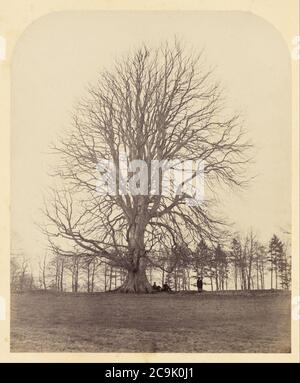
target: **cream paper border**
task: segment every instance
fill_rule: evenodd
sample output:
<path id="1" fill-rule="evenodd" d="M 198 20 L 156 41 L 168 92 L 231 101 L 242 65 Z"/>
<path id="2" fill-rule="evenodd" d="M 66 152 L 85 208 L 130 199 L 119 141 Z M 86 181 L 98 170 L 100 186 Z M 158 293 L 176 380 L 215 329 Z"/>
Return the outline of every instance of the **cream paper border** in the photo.
<path id="1" fill-rule="evenodd" d="M 9 248 L 10 244 L 9 231 L 10 191 L 10 82 L 11 57 L 16 43 L 26 28 L 34 21 L 43 16 L 53 12 L 72 10 L 199 10 L 247 11 L 263 18 L 277 29 L 282 35 L 292 54 L 293 44 L 293 38 L 299 34 L 299 0 L 291 0 L 178 0 L 169 1 L 157 0 L 148 1 L 144 0 L 76 0 L 0 0 L 0 35 L 6 39 L 6 59 L 0 62 L 0 296 L 4 298 L 6 306 L 6 320 L 0 320 L 0 362 L 151 362 L 300 362 L 299 353 L 299 307 L 291 307 L 294 312 L 292 323 L 292 352 L 288 354 L 277 354 L 201 353 L 98 353 L 10 353 L 9 347 L 10 315 L 9 306 L 10 300 L 9 277 Z M 299 265 L 299 60 L 292 59 L 292 178 L 292 234 L 293 272 L 292 297 L 300 296 L 299 285 L 300 274 Z"/>

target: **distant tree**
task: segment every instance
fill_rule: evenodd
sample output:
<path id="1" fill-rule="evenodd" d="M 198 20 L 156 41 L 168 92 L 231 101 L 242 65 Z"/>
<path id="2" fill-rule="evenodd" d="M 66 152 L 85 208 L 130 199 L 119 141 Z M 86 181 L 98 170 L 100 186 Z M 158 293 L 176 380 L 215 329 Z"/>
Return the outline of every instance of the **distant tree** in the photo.
<path id="1" fill-rule="evenodd" d="M 244 261 L 243 256 L 242 245 L 239 239 L 234 237 L 232 241 L 231 247 L 230 256 L 229 255 L 230 262 L 233 266 L 234 282 L 235 290 L 238 290 L 238 281 L 240 275 L 241 285 L 242 287 L 245 286 L 245 282 Z"/>
<path id="2" fill-rule="evenodd" d="M 79 273 L 81 265 L 81 259 L 80 255 L 75 253 L 73 256 L 70 256 L 64 257 L 64 264 L 66 273 L 71 276 L 71 288 L 74 293 L 78 292 L 79 286 Z"/>
<path id="3" fill-rule="evenodd" d="M 65 257 L 59 254 L 60 253 L 53 252 L 51 260 L 49 263 L 49 271 L 52 277 L 51 283 L 50 284 L 50 288 L 59 291 L 63 292 L 64 290 L 65 267 L 67 263 Z"/>
<path id="4" fill-rule="evenodd" d="M 90 293 L 94 292 L 95 288 L 95 282 L 96 274 L 98 270 L 102 264 L 101 259 L 98 258 L 94 256 L 85 256 L 82 260 L 82 267 L 83 269 L 86 273 L 86 288 L 88 293 Z M 110 278 L 110 288 L 111 290 L 112 280 L 112 273 L 111 271 Z M 111 266 L 111 270 L 113 269 Z"/>
<path id="5" fill-rule="evenodd" d="M 188 247 L 184 244 L 176 244 L 169 250 L 165 253 L 164 260 L 164 264 L 165 280 L 162 281 L 162 284 L 166 282 L 170 285 L 170 287 L 176 291 L 178 291 L 182 289 L 186 289 L 186 273 L 191 264 L 190 251 Z"/>
<path id="6" fill-rule="evenodd" d="M 257 289 L 264 288 L 265 282 L 265 267 L 267 260 L 267 253 L 265 248 L 256 238 L 251 229 L 246 236 L 242 239 L 237 235 L 233 237 L 229 254 L 229 258 L 233 270 L 233 274 L 235 289 L 237 290 L 239 285 L 242 290 L 249 290 L 256 287 Z"/>
<path id="7" fill-rule="evenodd" d="M 285 244 L 274 234 L 270 241 L 269 248 L 270 260 L 273 266 L 272 268 L 275 272 L 275 278 L 276 284 L 275 282 L 276 290 L 278 287 L 278 281 L 279 279 L 281 288 L 285 289 L 289 289 L 291 281 L 291 260 L 288 254 L 288 249 L 286 244 Z"/>
<path id="8" fill-rule="evenodd" d="M 280 281 L 281 286 L 282 288 L 287 290 L 290 288 L 291 282 L 291 261 L 290 256 L 289 258 L 284 250 L 282 257 L 278 262 L 278 270 Z"/>
<path id="9" fill-rule="evenodd" d="M 246 262 L 247 270 L 247 289 L 250 290 L 253 286 L 253 278 L 252 280 L 253 272 L 253 266 L 255 258 L 255 249 L 256 239 L 253 233 L 252 229 L 251 229 L 245 240 L 244 253 L 244 257 Z"/>
<path id="10" fill-rule="evenodd" d="M 271 277 L 271 289 L 273 288 L 274 276 L 275 273 L 275 287 L 277 290 L 278 286 L 278 280 L 280 263 L 282 262 L 283 256 L 284 258 L 283 244 L 278 237 L 274 234 L 271 239 L 269 245 L 269 257 Z"/>
<path id="11" fill-rule="evenodd" d="M 39 260 L 39 280 L 40 288 L 41 288 L 46 291 L 48 288 L 48 269 L 49 269 L 47 253 L 45 253 Z"/>
<path id="12" fill-rule="evenodd" d="M 11 257 L 10 262 L 10 282 L 11 290 L 14 291 L 18 291 L 19 289 L 19 266 L 16 259 L 13 257 Z"/>
<path id="13" fill-rule="evenodd" d="M 215 278 L 216 290 L 223 290 L 227 287 L 228 271 L 228 261 L 226 252 L 222 249 L 220 244 L 218 244 L 214 252 L 214 258 Z"/>
<path id="14" fill-rule="evenodd" d="M 256 278 L 256 283 L 257 289 L 265 289 L 265 273 L 266 265 L 268 260 L 268 256 L 266 247 L 262 244 L 258 242 L 256 242 L 255 247 L 256 247 L 255 258 Z"/>
<path id="15" fill-rule="evenodd" d="M 201 277 L 199 278 L 203 279 L 209 275 L 211 257 L 211 253 L 209 248 L 206 243 L 205 240 L 202 239 L 198 244 L 194 252 L 192 253 L 193 257 L 193 267 L 195 271 L 196 275 L 196 277 Z"/>
<path id="16" fill-rule="evenodd" d="M 32 290 L 36 288 L 33 275 L 31 269 L 29 260 L 23 255 L 15 256 L 12 255 L 10 262 L 10 278 L 11 290 L 15 292 L 22 292 L 28 290 Z"/>

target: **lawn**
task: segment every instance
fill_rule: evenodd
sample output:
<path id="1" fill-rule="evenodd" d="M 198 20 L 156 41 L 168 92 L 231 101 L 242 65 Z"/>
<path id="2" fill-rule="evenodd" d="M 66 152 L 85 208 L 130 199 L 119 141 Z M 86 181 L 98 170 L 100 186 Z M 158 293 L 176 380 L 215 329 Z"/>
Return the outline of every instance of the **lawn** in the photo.
<path id="1" fill-rule="evenodd" d="M 119 294 L 115 293 L 75 294 L 67 293 L 62 294 L 42 292 L 13 294 L 11 301 L 11 352 L 191 352 L 208 353 L 227 352 L 285 353 L 290 352 L 290 294 L 286 292 L 271 292 L 234 293 L 181 293 L 171 294 L 163 293 L 144 295 Z"/>

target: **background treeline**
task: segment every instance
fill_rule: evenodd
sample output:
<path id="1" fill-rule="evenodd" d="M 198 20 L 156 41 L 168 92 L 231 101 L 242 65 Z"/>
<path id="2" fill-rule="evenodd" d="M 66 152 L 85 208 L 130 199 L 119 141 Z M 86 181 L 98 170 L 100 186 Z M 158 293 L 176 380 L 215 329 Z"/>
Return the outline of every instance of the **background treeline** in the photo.
<path id="1" fill-rule="evenodd" d="M 289 289 L 291 284 L 291 259 L 289 245 L 274 234 L 268 244 L 262 244 L 251 232 L 243 238 L 239 236 L 233 237 L 227 246 L 218 245 L 212 249 L 203 239 L 193 251 L 184 245 L 179 245 L 170 250 L 162 248 L 156 253 L 152 253 L 148 267 L 148 278 L 151 284 L 155 281 L 158 286 L 166 281 L 174 291 L 191 290 L 195 289 L 197 277 L 203 278 L 204 289 L 213 291 L 222 290 L 285 289 Z M 53 253 L 47 253 L 39 259 L 38 265 L 33 265 L 23 254 L 13 254 L 11 258 L 11 288 L 14 292 L 38 289 L 59 291 L 84 292 L 109 291 L 117 288 L 124 282 L 127 272 L 106 259 L 78 254 L 71 256 L 64 256 Z"/>

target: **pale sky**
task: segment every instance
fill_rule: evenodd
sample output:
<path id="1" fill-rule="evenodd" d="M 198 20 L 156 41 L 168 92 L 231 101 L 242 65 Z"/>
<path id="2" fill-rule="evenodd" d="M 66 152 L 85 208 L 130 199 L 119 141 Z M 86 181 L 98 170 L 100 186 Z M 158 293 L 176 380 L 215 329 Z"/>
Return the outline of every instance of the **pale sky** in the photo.
<path id="1" fill-rule="evenodd" d="M 175 36 L 182 42 L 196 51 L 204 49 L 207 64 L 215 67 L 215 78 L 220 80 L 226 91 L 226 98 L 232 110 L 241 112 L 248 133 L 256 148 L 256 163 L 250 173 L 257 173 L 257 178 L 248 189 L 236 194 L 220 191 L 220 213 L 236 224 L 236 228 L 245 231 L 251 227 L 266 242 L 274 232 L 279 232 L 281 228 L 289 228 L 291 215 L 291 86 L 289 52 L 279 32 L 264 20 L 248 13 L 236 12 L 91 12 L 69 12 L 53 13 L 34 22 L 21 36 L 14 53 L 12 71 L 12 132 L 11 136 L 12 154 L 12 191 L 11 196 L 13 248 L 23 249 L 26 256 L 35 257 L 45 252 L 45 241 L 33 222 L 41 219 L 42 193 L 49 184 L 48 167 L 54 164 L 52 157 L 48 154 L 50 143 L 70 125 L 70 114 L 77 101 L 83 96 L 87 85 L 92 82 L 103 68 L 109 68 L 115 58 L 145 43 L 156 46 L 167 40 L 173 41 Z"/>

